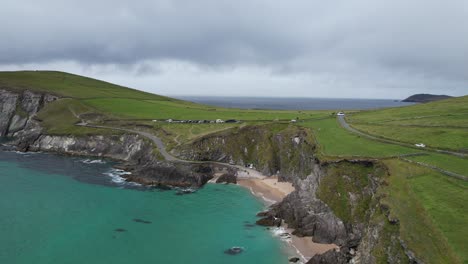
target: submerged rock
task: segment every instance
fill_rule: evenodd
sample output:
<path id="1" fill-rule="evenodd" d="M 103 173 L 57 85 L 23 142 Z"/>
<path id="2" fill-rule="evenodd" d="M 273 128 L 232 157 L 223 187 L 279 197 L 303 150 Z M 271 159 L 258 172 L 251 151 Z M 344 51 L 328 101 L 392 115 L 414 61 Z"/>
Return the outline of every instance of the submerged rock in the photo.
<path id="1" fill-rule="evenodd" d="M 293 257 L 289 259 L 289 262 L 296 263 L 301 259 L 297 257 Z"/>
<path id="2" fill-rule="evenodd" d="M 153 222 L 149 221 L 136 218 L 132 220 L 134 221 L 134 222 L 147 224 L 151 224 Z"/>
<path id="3" fill-rule="evenodd" d="M 241 247 L 232 247 L 224 251 L 225 254 L 232 255 L 236 255 L 241 253 L 245 250 Z"/>
<path id="4" fill-rule="evenodd" d="M 250 223 L 244 223 L 244 227 L 247 229 L 253 228 L 257 225 Z"/>
<path id="5" fill-rule="evenodd" d="M 118 228 L 113 230 L 116 232 L 126 232 L 127 230 L 122 228 Z"/>

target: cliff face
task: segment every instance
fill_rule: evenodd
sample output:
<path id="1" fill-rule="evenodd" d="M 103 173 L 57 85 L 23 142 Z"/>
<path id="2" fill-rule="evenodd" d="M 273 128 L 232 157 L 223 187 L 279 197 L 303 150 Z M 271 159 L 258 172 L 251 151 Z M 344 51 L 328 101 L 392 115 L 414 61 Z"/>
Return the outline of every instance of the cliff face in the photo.
<path id="1" fill-rule="evenodd" d="M 153 152 L 153 145 L 143 137 L 134 134 L 99 136 L 47 135 L 40 126 L 40 122 L 35 119 L 35 114 L 41 110 L 45 105 L 59 99 L 55 96 L 47 94 L 40 94 L 27 91 L 20 93 L 0 89 L 0 136 L 6 136 L 14 138 L 9 142 L 21 151 L 47 151 L 71 155 L 78 155 L 104 157 L 124 162 L 123 166 L 133 174 L 127 176 L 129 180 L 149 185 L 163 186 L 200 187 L 213 177 L 213 172 L 210 166 L 204 166 L 195 164 L 160 161 Z"/>
<path id="2" fill-rule="evenodd" d="M 315 148 L 307 131 L 296 127 L 282 127 L 276 130 L 268 126 L 250 126 L 235 131 L 213 134 L 195 141 L 191 144 L 177 149 L 181 156 L 187 159 L 214 160 L 239 164 L 254 164 L 257 169 L 267 174 L 278 174 L 281 180 L 292 182 L 296 190 L 279 203 L 271 207 L 264 219 L 282 218 L 290 227 L 295 229 L 294 234 L 301 236 L 312 236 L 314 241 L 320 243 L 334 243 L 340 247 L 340 251 L 330 251 L 324 254 L 315 256 L 309 263 L 375 263 L 406 263 L 410 261 L 399 239 L 397 224 L 389 220 L 381 207 L 378 190 L 387 176 L 386 169 L 376 161 L 344 161 L 322 163 L 315 157 Z"/>
<path id="3" fill-rule="evenodd" d="M 180 158 L 189 160 L 210 161 L 217 161 L 247 166 L 251 164 L 259 171 L 266 175 L 271 175 L 275 174 L 279 176 L 280 180 L 287 180 L 291 181 L 296 178 L 302 178 L 310 174 L 313 168 L 314 152 L 315 146 L 312 139 L 305 129 L 292 126 L 277 124 L 272 125 L 266 125 L 248 126 L 243 128 L 221 132 L 206 136 L 187 145 L 179 147 L 175 151 Z"/>
<path id="4" fill-rule="evenodd" d="M 27 90 L 21 93 L 12 92 L 5 90 L 0 90 L 0 136 L 15 136 L 17 133 L 26 128 L 34 126 L 35 121 L 33 119 L 34 115 L 46 104 L 59 99 L 56 96 L 48 94 L 40 94 L 31 92 Z"/>

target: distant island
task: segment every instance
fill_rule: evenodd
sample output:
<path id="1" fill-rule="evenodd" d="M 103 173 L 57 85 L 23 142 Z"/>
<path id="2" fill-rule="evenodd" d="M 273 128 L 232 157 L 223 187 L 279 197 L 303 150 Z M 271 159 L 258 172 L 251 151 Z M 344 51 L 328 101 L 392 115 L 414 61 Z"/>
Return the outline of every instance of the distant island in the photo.
<path id="1" fill-rule="evenodd" d="M 415 94 L 401 101 L 404 102 L 408 102 L 423 103 L 441 100 L 445 99 L 452 98 L 452 96 L 444 95 L 423 94 L 422 94 Z"/>

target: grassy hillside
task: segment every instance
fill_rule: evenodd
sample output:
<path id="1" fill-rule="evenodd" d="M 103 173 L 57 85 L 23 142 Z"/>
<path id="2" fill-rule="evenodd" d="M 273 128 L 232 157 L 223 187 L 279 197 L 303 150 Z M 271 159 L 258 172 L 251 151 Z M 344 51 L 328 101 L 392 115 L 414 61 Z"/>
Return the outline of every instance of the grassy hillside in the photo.
<path id="1" fill-rule="evenodd" d="M 415 144 L 416 143 L 423 143 L 429 147 L 452 150 L 462 152 L 468 152 L 468 96 L 453 98 L 425 104 L 418 104 L 406 107 L 389 109 L 359 112 L 348 116 L 347 119 L 353 127 L 369 134 L 402 142 Z"/>
<path id="2" fill-rule="evenodd" d="M 468 263 L 468 249 L 465 241 L 468 234 L 467 222 L 468 186 L 466 181 L 450 178 L 428 169 L 397 160 L 388 160 L 384 161 L 389 169 L 390 175 L 387 185 L 381 189 L 382 201 L 389 206 L 391 217 L 395 217 L 399 220 L 400 234 L 411 250 L 426 263 Z"/>
<path id="3" fill-rule="evenodd" d="M 266 120 L 271 121 L 277 119 L 287 120 L 294 119 L 307 119 L 321 117 L 330 114 L 330 111 L 276 111 L 233 109 L 229 109 L 198 104 L 144 92 L 85 77 L 62 72 L 42 71 L 23 71 L 19 72 L 0 72 L 0 87 L 21 91 L 27 89 L 34 91 L 52 93 L 62 97 L 66 97 L 80 102 L 73 102 L 73 104 L 83 104 L 93 111 L 107 116 L 111 118 L 126 119 L 191 119 L 204 119 L 208 120 L 225 119 L 256 120 Z M 60 104 L 56 107 L 61 109 Z"/>
<path id="4" fill-rule="evenodd" d="M 14 72 L 0 72 L 0 87 L 6 87 L 10 89 L 21 90 L 29 89 L 33 91 L 46 92 L 55 94 L 62 97 L 69 97 L 78 99 L 89 98 L 127 98 L 147 100 L 168 100 L 175 101 L 175 99 L 144 92 L 98 80 L 86 77 L 63 72 L 49 71 L 18 71 Z"/>
<path id="5" fill-rule="evenodd" d="M 374 157 L 384 157 L 395 156 L 414 153 L 420 153 L 420 150 L 405 147 L 401 146 L 388 144 L 374 141 L 352 134 L 341 128 L 336 119 L 332 117 L 320 120 L 313 120 L 302 123 L 300 125 L 311 129 L 320 147 L 322 154 L 326 156 L 331 156 L 352 157 L 356 156 L 373 158 Z"/>

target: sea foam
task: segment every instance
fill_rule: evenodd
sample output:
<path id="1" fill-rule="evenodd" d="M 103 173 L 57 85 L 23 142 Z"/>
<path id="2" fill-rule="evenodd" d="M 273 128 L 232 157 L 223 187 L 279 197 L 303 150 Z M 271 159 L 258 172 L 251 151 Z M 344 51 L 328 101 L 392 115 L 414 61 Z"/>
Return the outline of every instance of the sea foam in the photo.
<path id="1" fill-rule="evenodd" d="M 106 162 L 100 159 L 83 159 L 85 160 L 79 160 L 83 163 L 88 164 L 105 164 Z"/>
<path id="2" fill-rule="evenodd" d="M 127 182 L 126 181 L 124 177 L 121 176 L 125 175 L 129 175 L 132 173 L 119 169 L 111 168 L 108 172 L 102 173 L 105 175 L 111 177 L 112 182 L 119 184 L 123 184 Z"/>

